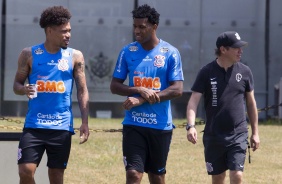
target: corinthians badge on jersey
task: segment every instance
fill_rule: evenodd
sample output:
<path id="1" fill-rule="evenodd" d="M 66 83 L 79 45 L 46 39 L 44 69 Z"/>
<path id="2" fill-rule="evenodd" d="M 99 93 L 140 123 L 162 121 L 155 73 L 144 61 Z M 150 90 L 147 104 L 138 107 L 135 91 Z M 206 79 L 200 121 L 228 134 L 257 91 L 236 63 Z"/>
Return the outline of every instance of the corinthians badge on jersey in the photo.
<path id="1" fill-rule="evenodd" d="M 165 56 L 160 55 L 156 55 L 155 57 L 154 66 L 155 66 L 159 68 L 164 66 L 165 62 L 164 63 Z"/>
<path id="2" fill-rule="evenodd" d="M 67 71 L 69 69 L 68 60 L 64 59 L 59 59 L 58 62 L 58 69 L 62 71 Z"/>

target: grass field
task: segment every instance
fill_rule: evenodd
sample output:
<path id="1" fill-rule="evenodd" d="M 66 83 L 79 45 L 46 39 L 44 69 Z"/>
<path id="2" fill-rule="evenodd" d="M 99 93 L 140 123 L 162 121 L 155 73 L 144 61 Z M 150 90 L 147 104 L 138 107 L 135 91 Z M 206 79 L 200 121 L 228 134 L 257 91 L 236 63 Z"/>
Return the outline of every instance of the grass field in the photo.
<path id="1" fill-rule="evenodd" d="M 104 132 L 110 129 L 117 130 L 122 128 L 120 123 L 122 119 L 90 119 L 89 124 L 91 132 L 89 139 L 85 144 L 79 145 L 79 134 L 73 136 L 72 148 L 70 157 L 68 167 L 65 173 L 65 184 L 121 184 L 125 183 L 125 173 L 122 158 L 121 140 L 122 136 L 121 132 Z M 252 162 L 250 165 L 246 160 L 244 176 L 244 184 L 278 184 L 282 183 L 282 143 L 281 139 L 282 129 L 281 123 L 273 124 L 261 123 L 259 127 L 261 144 L 259 150 L 250 153 Z M 168 184 L 202 184 L 211 183 L 210 178 L 206 173 L 203 153 L 202 134 L 199 133 L 199 139 L 197 144 L 193 145 L 187 141 L 185 128 L 177 128 L 174 130 L 172 142 L 167 164 L 167 169 L 166 180 Z M 11 131 L 20 131 L 17 127 L 21 127 L 21 124 L 0 120 L 0 131 L 4 132 Z M 141 184 L 149 184 L 146 173 Z M 175 120 L 175 125 L 180 125 L 186 120 Z M 75 127 L 78 128 L 80 124 L 79 119 L 75 119 Z M 204 124 L 196 127 L 199 132 L 204 129 Z M 230 183 L 227 177 L 226 183 Z"/>

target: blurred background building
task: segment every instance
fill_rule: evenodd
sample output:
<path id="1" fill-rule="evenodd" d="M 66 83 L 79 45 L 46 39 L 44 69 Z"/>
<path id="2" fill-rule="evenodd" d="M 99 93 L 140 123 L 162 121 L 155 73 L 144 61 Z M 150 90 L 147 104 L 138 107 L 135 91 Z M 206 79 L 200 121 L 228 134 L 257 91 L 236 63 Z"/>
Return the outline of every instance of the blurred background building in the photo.
<path id="1" fill-rule="evenodd" d="M 280 12 L 282 5 L 282 0 L 172 0 L 68 0 L 0 0 L 0 11 L 1 19 L 0 40 L 1 46 L 0 55 L 1 59 L 0 80 L 0 116 L 25 116 L 27 109 L 27 98 L 23 96 L 18 96 L 13 93 L 13 82 L 17 66 L 18 55 L 23 48 L 44 42 L 45 38 L 44 30 L 40 28 L 39 23 L 40 14 L 45 8 L 55 5 L 62 5 L 70 9 L 72 16 L 71 22 L 72 30 L 72 35 L 70 46 L 83 52 L 86 63 L 87 82 L 90 94 L 90 117 L 100 116 L 111 117 L 121 117 L 125 114 L 120 105 L 126 98 L 111 94 L 109 87 L 112 74 L 118 54 L 122 47 L 134 40 L 132 29 L 132 16 L 131 12 L 135 7 L 146 3 L 156 8 L 161 15 L 157 36 L 177 47 L 181 53 L 185 80 L 184 85 L 184 93 L 182 97 L 172 101 L 173 114 L 174 118 L 185 118 L 186 105 L 189 98 L 191 86 L 200 68 L 215 59 L 214 51 L 217 36 L 222 32 L 232 30 L 239 32 L 242 39 L 249 42 L 249 46 L 244 49 L 242 61 L 252 69 L 255 81 L 255 94 L 258 108 L 262 108 L 279 103 L 279 85 L 277 86 L 282 76 L 282 53 L 281 49 L 282 37 L 282 18 Z M 273 109 L 259 113 L 260 120 L 279 115 L 277 109 Z M 73 106 L 74 114 L 77 118 L 80 114 L 74 90 L 73 95 Z M 198 117 L 204 117 L 203 105 L 200 105 Z"/>

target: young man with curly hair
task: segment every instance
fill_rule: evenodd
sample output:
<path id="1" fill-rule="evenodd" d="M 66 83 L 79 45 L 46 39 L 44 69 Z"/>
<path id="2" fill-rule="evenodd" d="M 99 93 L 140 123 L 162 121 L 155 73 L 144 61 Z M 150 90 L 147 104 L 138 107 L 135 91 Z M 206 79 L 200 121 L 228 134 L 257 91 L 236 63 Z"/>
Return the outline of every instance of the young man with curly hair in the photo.
<path id="1" fill-rule="evenodd" d="M 20 184 L 35 184 L 34 176 L 37 166 L 38 166 L 45 151 L 48 158 L 48 163 L 47 161 L 49 180 L 51 184 L 63 184 L 64 171 L 67 165 L 71 147 L 71 137 L 74 133 L 72 107 L 72 91 L 73 83 L 75 80 L 77 91 L 77 97 L 81 114 L 82 123 L 80 129 L 81 143 L 87 141 L 89 135 L 88 120 L 88 103 L 89 97 L 86 82 L 84 66 L 85 67 L 83 54 L 79 51 L 68 47 L 71 36 L 70 14 L 69 10 L 61 6 L 54 6 L 46 9 L 42 12 L 40 20 L 40 26 L 44 29 L 46 37 L 46 42 L 23 49 L 18 58 L 18 68 L 15 77 L 13 86 L 15 94 L 20 95 L 26 95 L 29 99 L 27 112 L 22 136 L 19 143 L 18 152 L 18 167 L 20 180 Z"/>
<path id="2" fill-rule="evenodd" d="M 123 123 L 123 154 L 126 173 L 126 184 L 135 184 L 140 183 L 144 172 L 148 173 L 150 183 L 157 184 L 165 184 L 166 163 L 171 142 L 173 125 L 172 118 L 170 100 L 182 95 L 183 85 L 183 76 L 181 58 L 178 50 L 168 43 L 163 40 L 158 38 L 156 34 L 159 22 L 159 13 L 153 8 L 145 4 L 132 11 L 134 32 L 136 41 L 125 46 L 121 51 L 118 58 L 111 83 L 111 93 L 128 97 L 124 102 L 123 106 L 126 111 L 125 117 Z M 128 76 L 129 78 L 129 84 L 123 84 Z"/>

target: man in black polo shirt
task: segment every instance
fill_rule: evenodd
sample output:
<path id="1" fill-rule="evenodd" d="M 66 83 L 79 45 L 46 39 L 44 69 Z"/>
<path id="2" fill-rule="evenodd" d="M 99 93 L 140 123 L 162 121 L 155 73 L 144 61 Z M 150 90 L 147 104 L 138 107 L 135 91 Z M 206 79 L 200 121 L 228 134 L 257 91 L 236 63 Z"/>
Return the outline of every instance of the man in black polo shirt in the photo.
<path id="1" fill-rule="evenodd" d="M 224 183 L 226 170 L 230 170 L 230 184 L 238 184 L 242 183 L 242 178 L 248 142 L 248 127 L 246 119 L 246 109 L 252 132 L 250 139 L 250 144 L 254 152 L 259 146 L 258 123 L 258 116 L 254 94 L 254 84 L 252 72 L 249 67 L 240 62 L 241 56 L 243 52 L 242 48 L 249 43 L 241 40 L 239 34 L 233 31 L 228 31 L 219 35 L 216 44 L 217 48 L 215 51 L 217 58 L 213 61 L 205 66 L 200 70 L 194 83 L 191 89 L 193 91 L 187 106 L 187 137 L 188 141 L 194 144 L 197 142 L 197 132 L 195 128 L 195 119 L 199 102 L 202 95 L 204 96 L 204 101 L 206 113 L 206 123 L 203 138 L 206 167 L 209 175 L 212 175 L 212 184 L 219 184 Z"/>

